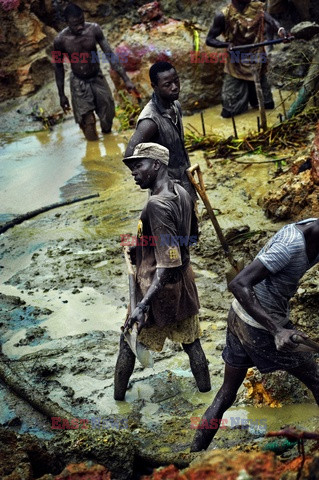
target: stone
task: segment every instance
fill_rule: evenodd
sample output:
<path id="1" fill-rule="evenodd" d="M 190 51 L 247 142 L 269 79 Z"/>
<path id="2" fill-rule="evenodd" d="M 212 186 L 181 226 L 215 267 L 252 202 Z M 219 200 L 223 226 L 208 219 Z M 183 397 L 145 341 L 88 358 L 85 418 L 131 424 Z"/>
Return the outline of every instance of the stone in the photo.
<path id="1" fill-rule="evenodd" d="M 165 23 L 153 22 L 149 24 L 139 24 L 131 27 L 123 37 L 123 41 L 114 49 L 119 56 L 125 69 L 129 72 L 130 77 L 136 85 L 145 103 L 150 98 L 151 92 L 149 73 L 150 66 L 157 61 L 167 61 L 173 64 L 179 74 L 181 85 L 180 100 L 183 110 L 188 112 L 208 107 L 220 102 L 220 98 L 223 75 L 223 68 L 222 57 L 218 57 L 222 52 L 206 47 L 205 42 L 206 32 L 201 31 L 196 25 L 192 25 L 172 19 L 167 19 Z M 117 90 L 125 90 L 124 84 L 115 73 L 111 71 L 111 76 Z M 200 38 L 200 51 L 196 56 L 194 52 L 194 31 L 198 31 Z"/>
<path id="2" fill-rule="evenodd" d="M 0 18 L 2 25 L 2 32 L 0 36 L 0 54 L 1 60 L 0 83 L 0 101 L 17 96 L 24 95 L 34 92 L 41 86 L 51 78 L 53 79 L 53 69 L 48 56 L 44 49 L 52 42 L 55 34 L 53 30 L 46 26 L 30 11 L 30 7 L 26 5 L 24 10 L 16 10 L 4 11 L 0 9 Z"/>
<path id="3" fill-rule="evenodd" d="M 318 24 L 314 22 L 307 21 L 299 23 L 297 25 L 293 26 L 290 33 L 294 36 L 299 39 L 309 40 L 319 33 L 319 24 Z"/>
<path id="4" fill-rule="evenodd" d="M 54 480 L 111 480 L 111 476 L 107 469 L 104 466 L 96 464 L 92 464 L 92 462 L 84 462 L 77 464 L 71 464 L 66 467 L 60 474 L 56 476 Z"/>

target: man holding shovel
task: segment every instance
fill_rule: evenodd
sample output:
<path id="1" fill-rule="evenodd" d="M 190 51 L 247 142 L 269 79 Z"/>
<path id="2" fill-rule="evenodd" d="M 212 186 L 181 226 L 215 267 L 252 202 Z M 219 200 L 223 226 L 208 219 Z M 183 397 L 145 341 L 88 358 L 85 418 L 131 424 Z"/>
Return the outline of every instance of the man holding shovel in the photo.
<path id="1" fill-rule="evenodd" d="M 289 301 L 296 291 L 300 280 L 307 270 L 319 262 L 319 219 L 308 219 L 303 221 L 287 225 L 274 235 L 256 257 L 254 261 L 238 274 L 228 287 L 236 297 L 229 312 L 226 345 L 222 354 L 225 362 L 224 382 L 211 405 L 206 411 L 198 427 L 191 447 L 192 451 L 206 450 L 217 431 L 215 419 L 221 420 L 225 411 L 233 404 L 238 390 L 246 375 L 248 368 L 256 366 L 262 374 L 280 370 L 284 370 L 298 378 L 310 389 L 319 405 L 319 366 L 310 352 L 319 350 L 319 344 L 307 338 L 305 334 L 295 330 L 289 319 Z M 214 428 L 209 425 L 214 419 Z"/>
<path id="2" fill-rule="evenodd" d="M 211 387 L 207 361 L 199 340 L 200 330 L 198 317 L 199 303 L 194 277 L 190 264 L 189 246 L 197 240 L 197 222 L 195 217 L 192 199 L 183 187 L 169 179 L 168 172 L 169 152 L 167 148 L 155 143 L 141 143 L 136 146 L 132 155 L 123 159 L 131 171 L 135 181 L 142 189 L 149 189 L 151 194 L 141 214 L 139 222 L 136 248 L 131 250 L 131 257 L 136 266 L 136 298 L 138 302 L 125 326 L 127 330 L 138 324 L 138 341 L 154 351 L 161 351 L 166 338 L 182 343 L 182 347 L 189 357 L 191 369 L 200 392 L 209 391 Z M 114 388 L 114 399 L 124 400 L 126 389 L 135 364 L 135 356 L 122 334 L 120 342 L 120 349 L 115 371 Z"/>
<path id="3" fill-rule="evenodd" d="M 225 119 L 244 112 L 248 109 L 248 104 L 255 108 L 260 104 L 255 87 L 257 73 L 263 97 L 264 109 L 274 109 L 274 103 L 270 87 L 266 77 L 267 56 L 263 47 L 244 49 L 235 53 L 231 51 L 233 47 L 259 43 L 263 42 L 265 31 L 273 35 L 275 31 L 281 37 L 285 37 L 286 32 L 264 9 L 264 4 L 258 1 L 244 0 L 232 0 L 231 4 L 216 14 L 206 40 L 208 46 L 216 48 L 225 48 L 229 51 L 224 69 L 225 75 L 222 90 L 222 102 L 223 108 L 221 114 Z M 216 38 L 222 34 L 225 39 L 224 43 Z"/>

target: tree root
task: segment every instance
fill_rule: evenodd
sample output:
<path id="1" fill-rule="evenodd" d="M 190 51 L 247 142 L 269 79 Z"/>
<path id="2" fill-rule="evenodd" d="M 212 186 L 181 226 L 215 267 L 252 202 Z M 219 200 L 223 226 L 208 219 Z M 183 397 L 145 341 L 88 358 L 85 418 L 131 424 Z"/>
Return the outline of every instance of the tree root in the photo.
<path id="1" fill-rule="evenodd" d="M 75 417 L 47 397 L 36 391 L 34 387 L 27 382 L 19 373 L 15 372 L 13 367 L 9 365 L 10 361 L 6 356 L 2 355 L 0 357 L 0 379 L 19 397 L 26 401 L 34 408 L 48 418 L 55 417 L 59 417 L 67 419 L 69 421 Z"/>

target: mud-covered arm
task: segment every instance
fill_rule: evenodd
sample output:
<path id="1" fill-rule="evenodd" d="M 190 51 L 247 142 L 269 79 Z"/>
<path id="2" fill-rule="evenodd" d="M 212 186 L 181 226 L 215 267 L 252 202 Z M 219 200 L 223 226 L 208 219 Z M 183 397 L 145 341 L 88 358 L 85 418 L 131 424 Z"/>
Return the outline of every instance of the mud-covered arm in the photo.
<path id="1" fill-rule="evenodd" d="M 144 119 L 138 123 L 136 130 L 130 140 L 126 148 L 125 157 L 132 155 L 135 148 L 139 143 L 149 142 L 153 141 L 158 132 L 158 128 L 156 124 L 153 120 L 149 119 Z"/>
<path id="2" fill-rule="evenodd" d="M 248 314 L 269 331 L 274 337 L 276 346 L 278 350 L 288 350 L 296 348 L 296 343 L 291 340 L 292 335 L 301 333 L 295 330 L 287 329 L 277 325 L 275 320 L 263 309 L 254 292 L 253 287 L 268 277 L 270 272 L 259 259 L 256 259 L 236 276 L 233 281 L 229 284 L 229 289 Z"/>
<path id="3" fill-rule="evenodd" d="M 213 22 L 212 26 L 211 26 L 206 39 L 206 45 L 216 48 L 228 48 L 230 44 L 228 42 L 224 42 L 219 40 L 217 40 L 217 37 L 225 32 L 225 18 L 223 14 L 224 13 L 218 12 L 215 16 Z"/>
<path id="4" fill-rule="evenodd" d="M 156 262 L 156 270 L 153 277 L 152 282 L 144 296 L 132 314 L 129 324 L 137 323 L 139 333 L 145 325 L 146 321 L 146 313 L 152 301 L 156 296 L 164 287 L 167 283 L 171 283 L 176 273 L 176 269 L 182 265 L 180 246 L 173 241 L 177 238 L 177 229 L 176 220 L 169 206 L 162 202 L 151 198 L 147 205 L 147 215 L 153 237 L 155 239 L 154 250 L 154 254 Z"/>
<path id="5" fill-rule="evenodd" d="M 165 285 L 170 282 L 173 277 L 173 269 L 167 268 L 158 268 L 155 273 L 151 284 L 148 290 L 141 301 L 138 304 L 132 314 L 128 323 L 129 329 L 136 322 L 138 326 L 138 334 L 146 324 L 146 315 L 145 315 L 148 310 L 152 300 Z"/>
<path id="6" fill-rule="evenodd" d="M 96 25 L 96 29 L 95 36 L 97 42 L 100 46 L 102 50 L 106 57 L 109 61 L 113 70 L 117 72 L 118 74 L 123 80 L 126 86 L 129 91 L 133 90 L 137 91 L 133 83 L 128 76 L 125 70 L 121 64 L 117 55 L 114 53 L 105 37 L 101 28 L 99 25 Z"/>
<path id="7" fill-rule="evenodd" d="M 63 43 L 57 39 L 54 42 L 52 54 L 52 60 L 54 64 L 55 72 L 55 78 L 59 96 L 60 98 L 60 104 L 63 110 L 66 111 L 71 108 L 70 107 L 69 101 L 65 94 L 64 88 L 65 86 L 65 74 L 63 60 Z"/>

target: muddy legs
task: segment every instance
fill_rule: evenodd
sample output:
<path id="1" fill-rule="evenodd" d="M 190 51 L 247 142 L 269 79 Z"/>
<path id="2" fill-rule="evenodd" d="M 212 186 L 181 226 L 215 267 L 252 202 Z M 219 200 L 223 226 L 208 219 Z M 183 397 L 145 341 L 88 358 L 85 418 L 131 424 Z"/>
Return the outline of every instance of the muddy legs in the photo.
<path id="1" fill-rule="evenodd" d="M 189 344 L 182 344 L 184 351 L 188 354 L 190 362 L 190 366 L 199 390 L 201 392 L 206 392 L 211 390 L 211 385 L 208 367 L 206 358 L 198 338 L 193 343 Z"/>
<path id="2" fill-rule="evenodd" d="M 122 333 L 120 340 L 120 346 L 118 358 L 116 363 L 114 379 L 114 400 L 124 400 L 125 395 L 130 377 L 134 369 L 135 361 L 136 358 L 124 338 Z M 201 392 L 208 392 L 211 388 L 210 377 L 206 358 L 201 346 L 199 339 L 197 339 L 191 344 L 182 344 L 184 351 L 188 354 L 190 362 L 191 369 L 196 381 L 198 388 Z"/>
<path id="3" fill-rule="evenodd" d="M 96 121 L 95 117 L 94 112 L 90 112 L 84 115 L 83 114 L 82 120 L 80 124 L 80 128 L 81 128 L 87 140 L 92 141 L 98 140 L 98 135 L 96 129 Z"/>
<path id="4" fill-rule="evenodd" d="M 124 400 L 125 395 L 130 377 L 134 369 L 135 361 L 135 356 L 131 350 L 129 346 L 125 340 L 122 333 L 120 339 L 120 344 L 119 353 L 115 368 L 114 383 L 114 400 Z"/>
<path id="5" fill-rule="evenodd" d="M 213 438 L 217 432 L 219 427 L 219 422 L 222 418 L 225 411 L 232 405 L 235 400 L 238 389 L 243 381 L 247 372 L 247 368 L 235 368 L 225 364 L 224 382 L 214 399 L 213 403 L 206 411 L 199 425 L 206 426 L 206 428 L 198 428 L 192 443 L 191 448 L 191 452 L 199 451 L 207 449 Z M 218 427 L 215 429 L 210 427 L 210 423 L 214 418 L 215 425 L 217 420 Z"/>
<path id="6" fill-rule="evenodd" d="M 292 369 L 286 371 L 293 375 L 305 384 L 311 391 L 318 405 L 319 405 L 319 365 L 314 361 L 312 361 L 311 364 L 302 365 L 299 367 Z"/>

